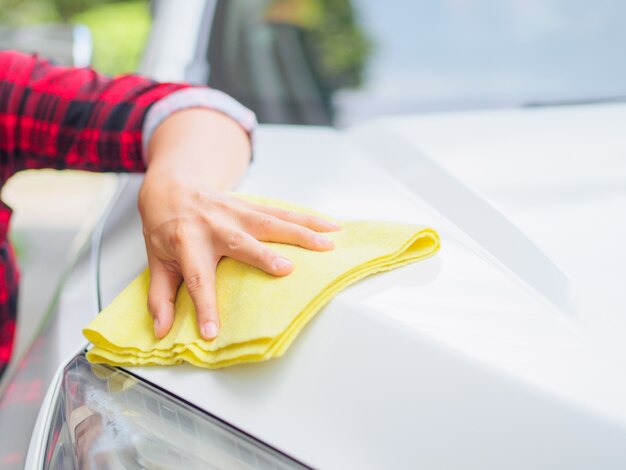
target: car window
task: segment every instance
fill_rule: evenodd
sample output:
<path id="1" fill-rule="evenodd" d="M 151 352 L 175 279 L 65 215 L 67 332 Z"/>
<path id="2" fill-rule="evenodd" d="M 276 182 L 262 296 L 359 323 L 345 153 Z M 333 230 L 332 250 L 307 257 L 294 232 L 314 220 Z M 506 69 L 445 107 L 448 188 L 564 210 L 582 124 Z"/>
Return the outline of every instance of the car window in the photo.
<path id="1" fill-rule="evenodd" d="M 255 110 L 261 122 L 315 124 L 327 125 L 332 123 L 332 91 L 320 75 L 316 66 L 316 59 L 307 29 L 289 19 L 274 16 L 272 8 L 274 2 L 261 0 L 247 1 L 218 1 L 209 46 L 210 86 L 224 90 Z"/>
<path id="2" fill-rule="evenodd" d="M 224 89 L 255 109 L 263 122 L 347 125 L 377 116 L 389 114 L 566 103 L 621 99 L 626 95 L 625 29 L 626 3 L 616 0 L 585 1 L 537 0 L 503 0 L 499 2 L 484 0 L 397 0 L 391 3 L 371 0 L 220 0 L 210 40 L 211 85 Z"/>

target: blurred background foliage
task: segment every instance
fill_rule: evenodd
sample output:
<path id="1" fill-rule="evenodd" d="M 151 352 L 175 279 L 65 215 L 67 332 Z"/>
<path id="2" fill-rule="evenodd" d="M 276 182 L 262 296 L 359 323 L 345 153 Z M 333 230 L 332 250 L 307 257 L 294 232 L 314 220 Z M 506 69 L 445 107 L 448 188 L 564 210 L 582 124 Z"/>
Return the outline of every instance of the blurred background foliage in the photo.
<path id="1" fill-rule="evenodd" d="M 90 27 L 94 42 L 93 67 L 102 73 L 113 75 L 135 71 L 138 66 L 143 48 L 151 26 L 149 0 L 0 0 L 0 23 L 15 26 L 24 26 L 45 23 L 79 23 Z M 359 27 L 351 0 L 273 0 L 268 3 L 267 19 L 294 24 L 305 32 L 312 51 L 318 59 L 319 72 L 330 89 L 359 86 L 362 82 L 366 61 L 371 51 L 371 44 L 363 30 Z"/>
<path id="2" fill-rule="evenodd" d="M 320 49 L 321 59 L 321 65 L 334 83 L 334 88 L 347 87 L 357 87 L 363 84 L 363 76 L 367 60 L 373 49 L 373 44 L 356 18 L 354 9 L 350 0 L 318 0 L 322 5 L 321 9 L 322 15 L 316 26 L 312 30 L 314 41 Z"/>
<path id="3" fill-rule="evenodd" d="M 147 1 L 136 0 L 132 1 L 96 5 L 84 11 L 72 15 L 70 22 L 84 24 L 89 27 L 92 33 L 94 44 L 93 66 L 98 70 L 109 75 L 132 72 L 137 69 L 141 56 L 151 25 L 149 6 Z"/>
<path id="4" fill-rule="evenodd" d="M 79 23 L 88 26 L 92 33 L 94 45 L 93 58 L 93 67 L 100 72 L 111 75 L 133 72 L 137 68 L 151 24 L 148 0 L 0 0 L 0 23 L 16 26 L 25 26 L 46 23 Z"/>
<path id="5" fill-rule="evenodd" d="M 372 43 L 369 39 L 357 20 L 352 0 L 274 0 L 270 4 L 266 13 L 266 20 L 277 22 L 290 23 L 300 27 L 306 34 L 310 48 L 317 58 L 319 72 L 325 82 L 332 90 L 345 87 L 357 87 L 362 84 L 367 60 L 372 50 Z"/>

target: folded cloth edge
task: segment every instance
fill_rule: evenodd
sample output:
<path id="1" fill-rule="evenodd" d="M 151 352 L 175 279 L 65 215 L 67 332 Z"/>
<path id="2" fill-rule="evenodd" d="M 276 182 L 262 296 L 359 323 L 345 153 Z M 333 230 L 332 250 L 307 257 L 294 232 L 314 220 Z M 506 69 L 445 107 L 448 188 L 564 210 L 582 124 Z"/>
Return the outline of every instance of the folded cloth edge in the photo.
<path id="1" fill-rule="evenodd" d="M 128 348 L 121 349 L 110 343 L 97 332 L 84 328 L 83 333 L 95 345 L 86 355 L 91 362 L 126 366 L 149 365 L 172 365 L 187 362 L 200 367 L 216 369 L 243 362 L 258 362 L 281 356 L 297 337 L 297 333 L 341 290 L 365 277 L 402 266 L 435 254 L 439 250 L 440 242 L 437 232 L 425 226 L 421 228 L 399 248 L 395 252 L 356 267 L 331 280 L 320 296 L 314 298 L 291 323 L 279 337 L 269 343 L 265 353 L 245 354 L 237 354 L 245 351 L 246 345 L 257 342 L 257 340 L 241 343 L 236 343 L 217 351 L 202 350 L 198 341 L 184 345 L 166 353 L 160 350 L 158 354 L 137 350 L 138 355 L 122 353 L 129 352 Z M 417 253 L 411 254 L 410 248 L 419 241 L 429 239 L 431 244 L 423 248 Z M 153 356 L 158 356 L 159 362 L 150 360 Z M 192 349 L 198 349 L 202 351 L 194 353 Z M 204 362 L 198 355 L 204 355 Z"/>

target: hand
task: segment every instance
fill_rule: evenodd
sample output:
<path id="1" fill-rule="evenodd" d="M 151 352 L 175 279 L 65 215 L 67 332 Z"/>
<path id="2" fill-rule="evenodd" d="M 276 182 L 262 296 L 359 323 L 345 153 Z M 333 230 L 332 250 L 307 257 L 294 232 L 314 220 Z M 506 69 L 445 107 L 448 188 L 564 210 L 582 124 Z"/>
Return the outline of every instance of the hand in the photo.
<path id="1" fill-rule="evenodd" d="M 155 336 L 162 338 L 170 331 L 174 317 L 174 304 L 179 285 L 184 280 L 194 304 L 201 336 L 208 340 L 217 337 L 220 325 L 215 292 L 215 273 L 220 257 L 228 256 L 256 267 L 272 275 L 281 276 L 288 275 L 294 268 L 293 263 L 265 245 L 261 241 L 287 243 L 318 251 L 332 250 L 334 243 L 316 232 L 339 230 L 339 226 L 320 218 L 240 200 L 216 188 L 236 172 L 231 167 L 241 167 L 241 150 L 248 159 L 249 150 L 247 137 L 235 123 L 225 116 L 203 110 L 195 110 L 190 115 L 180 112 L 169 118 L 157 129 L 150 144 L 149 167 L 140 193 L 139 202 L 151 276 L 147 307 L 154 318 Z M 206 126 L 195 127 L 189 120 L 197 122 L 207 119 L 207 113 L 211 114 L 209 132 Z M 228 160 L 228 154 L 235 153 L 234 163 Z M 218 154 L 221 158 L 208 158 L 209 154 Z M 220 184 L 216 175 L 224 175 Z M 193 156 L 199 153 L 203 157 L 198 159 Z M 207 160 L 213 162 L 207 169 Z M 207 140 L 207 133 L 214 137 Z"/>

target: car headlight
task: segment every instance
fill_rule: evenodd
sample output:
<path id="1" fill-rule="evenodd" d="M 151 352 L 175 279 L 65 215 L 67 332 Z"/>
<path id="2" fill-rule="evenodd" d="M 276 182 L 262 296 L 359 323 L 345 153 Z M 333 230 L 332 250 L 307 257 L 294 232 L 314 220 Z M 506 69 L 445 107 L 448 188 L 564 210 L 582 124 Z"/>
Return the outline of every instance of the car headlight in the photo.
<path id="1" fill-rule="evenodd" d="M 233 469 L 261 468 L 266 469 L 304 468 L 301 464 L 218 420 L 119 369 L 88 363 L 83 355 L 79 355 L 68 364 L 64 371 L 49 430 L 44 458 L 44 469 L 198 469 L 214 468 Z"/>

